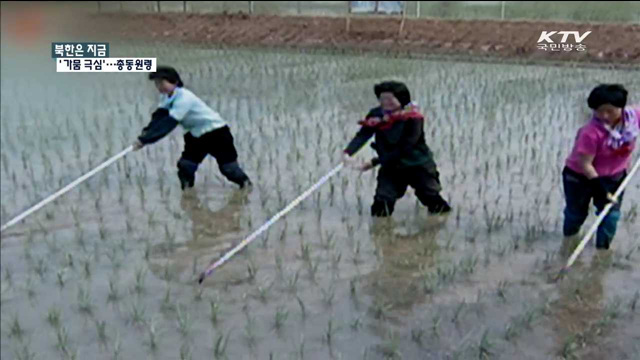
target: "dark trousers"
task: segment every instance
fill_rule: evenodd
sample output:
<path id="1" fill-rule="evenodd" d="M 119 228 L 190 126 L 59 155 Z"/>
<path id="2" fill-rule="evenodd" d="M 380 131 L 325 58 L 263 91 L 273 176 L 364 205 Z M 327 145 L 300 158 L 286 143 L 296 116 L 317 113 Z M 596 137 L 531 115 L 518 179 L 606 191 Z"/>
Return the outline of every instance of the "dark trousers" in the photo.
<path id="1" fill-rule="evenodd" d="M 228 126 L 211 131 L 197 138 L 189 133 L 184 135 L 185 145 L 184 150 L 178 164 L 178 175 L 183 185 L 187 182 L 189 187 L 193 186 L 195 179 L 195 174 L 199 165 L 207 155 L 213 156 L 217 161 L 220 171 L 228 180 L 237 184 L 243 187 L 249 179 L 237 162 L 238 155 L 233 141 L 233 137 Z"/>
<path id="2" fill-rule="evenodd" d="M 588 179 L 585 176 L 565 167 L 563 171 L 563 185 L 565 194 L 566 204 L 564 212 L 564 219 L 563 232 L 565 236 L 571 236 L 577 234 L 585 221 L 589 213 L 589 208 L 592 198 L 598 214 L 602 211 L 607 204 L 605 199 L 594 198 L 594 194 Z M 608 249 L 611 242 L 616 232 L 618 222 L 621 216 L 620 210 L 623 198 L 624 192 L 619 197 L 617 203 L 611 209 L 598 228 L 596 236 L 596 247 Z M 611 194 L 615 192 L 626 176 L 626 171 L 621 174 L 611 177 L 604 178 L 604 185 Z"/>
<path id="3" fill-rule="evenodd" d="M 371 211 L 372 215 L 382 217 L 392 215 L 396 201 L 404 196 L 408 186 L 410 186 L 415 189 L 415 193 L 421 203 L 427 207 L 430 212 L 437 213 L 446 212 L 450 210 L 450 206 L 439 194 L 442 189 L 439 178 L 439 173 L 434 163 L 431 162 L 424 165 L 402 168 L 389 168 L 381 167 L 378 173 L 377 180 L 377 186 Z"/>

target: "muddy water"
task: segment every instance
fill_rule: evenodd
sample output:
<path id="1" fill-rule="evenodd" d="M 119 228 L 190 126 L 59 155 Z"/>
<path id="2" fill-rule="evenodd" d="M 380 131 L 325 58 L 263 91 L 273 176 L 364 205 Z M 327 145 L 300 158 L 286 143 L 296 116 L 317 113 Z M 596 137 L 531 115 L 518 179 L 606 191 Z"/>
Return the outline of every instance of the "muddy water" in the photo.
<path id="1" fill-rule="evenodd" d="M 605 351 L 615 359 L 637 358 L 638 310 L 630 310 L 634 294 L 640 287 L 637 246 L 640 221 L 631 214 L 638 209 L 639 183 L 634 179 L 627 192 L 619 232 L 608 260 L 593 259 L 595 251 L 589 247 L 566 279 L 556 284 L 547 281 L 568 257 L 570 246 L 560 234 L 563 202 L 559 172 L 578 127 L 586 120 L 585 97 L 596 81 L 624 82 L 637 103 L 640 83 L 630 72 L 437 62 L 290 53 L 214 50 L 111 43 L 112 56 L 154 56 L 179 68 L 187 85 L 229 120 L 242 163 L 257 186 L 242 192 L 222 178 L 213 159 L 203 162 L 194 190 L 182 193 L 174 169 L 183 144 L 179 131 L 155 145 L 127 157 L 2 235 L 2 357 L 11 358 L 24 344 L 41 358 L 65 358 L 56 329 L 45 321 L 50 309 L 61 309 L 61 326 L 68 332 L 67 354 L 77 351 L 77 358 L 151 358 L 164 359 L 213 357 L 219 336 L 229 337 L 224 355 L 231 359 L 421 358 L 436 359 L 456 358 L 543 359 L 565 356 L 597 359 Z M 50 61 L 31 58 L 34 65 L 6 61 L 10 53 L 2 49 L 1 166 L 2 223 L 127 146 L 145 124 L 158 98 L 143 74 L 55 74 Z M 455 212 L 445 217 L 430 216 L 409 190 L 390 221 L 374 221 L 367 215 L 375 187 L 375 174 L 343 171 L 198 287 L 197 273 L 258 227 L 338 163 L 341 149 L 357 129 L 356 122 L 374 102 L 372 84 L 388 77 L 406 81 L 427 116 L 427 142 L 436 155 L 446 198 L 451 199 Z M 157 349 L 151 351 L 149 329 L 152 322 L 157 332 Z M 106 340 L 102 342 L 94 322 L 106 321 Z M 15 315 L 26 333 L 20 337 L 11 329 Z M 211 301 L 217 308 L 217 322 L 211 322 Z M 580 332 L 575 346 L 567 340 Z M 358 156 L 370 157 L 371 148 Z"/>

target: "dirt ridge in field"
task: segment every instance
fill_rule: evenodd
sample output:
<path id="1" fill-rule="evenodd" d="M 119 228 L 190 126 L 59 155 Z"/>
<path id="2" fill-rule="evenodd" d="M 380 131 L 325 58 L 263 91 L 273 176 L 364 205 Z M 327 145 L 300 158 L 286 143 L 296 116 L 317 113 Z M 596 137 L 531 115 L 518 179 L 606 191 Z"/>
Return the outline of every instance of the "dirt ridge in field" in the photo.
<path id="1" fill-rule="evenodd" d="M 640 65 L 640 25 L 618 24 L 603 24 L 521 21 L 414 19 L 407 19 L 400 34 L 400 18 L 351 18 L 348 32 L 346 18 L 326 17 L 282 16 L 238 14 L 156 14 L 104 13 L 90 15 L 88 32 L 131 40 L 155 40 L 242 47 L 251 46 L 281 48 L 355 50 L 396 53 L 409 55 L 430 54 L 464 55 L 471 57 L 485 57 L 578 63 Z M 581 34 L 587 31 L 593 31 L 582 43 L 586 46 L 586 51 L 545 51 L 537 48 L 537 41 L 542 31 L 577 31 Z M 555 41 L 559 42 L 561 36 L 556 35 Z"/>

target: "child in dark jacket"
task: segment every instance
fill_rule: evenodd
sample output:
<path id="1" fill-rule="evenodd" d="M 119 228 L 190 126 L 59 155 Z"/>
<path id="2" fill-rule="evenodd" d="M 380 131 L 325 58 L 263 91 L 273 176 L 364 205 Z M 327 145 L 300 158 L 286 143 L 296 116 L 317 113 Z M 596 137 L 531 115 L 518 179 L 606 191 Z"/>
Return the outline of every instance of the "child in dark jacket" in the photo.
<path id="1" fill-rule="evenodd" d="M 229 127 L 219 114 L 208 106 L 199 98 L 189 90 L 184 88 L 182 80 L 176 70 L 171 67 L 159 66 L 156 72 L 150 74 L 149 79 L 155 81 L 156 87 L 163 97 L 158 109 L 153 113 L 151 122 L 133 144 L 135 150 L 156 142 L 171 132 L 180 124 L 185 130 L 184 138 L 185 147 L 181 157 L 177 163 L 179 180 L 183 189 L 194 186 L 196 169 L 208 154 L 216 158 L 221 173 L 230 181 L 243 188 L 252 183 L 239 165 L 237 160 L 238 156 Z"/>
<path id="2" fill-rule="evenodd" d="M 439 173 L 431 151 L 426 144 L 423 127 L 425 118 L 411 102 L 410 93 L 406 85 L 400 82 L 390 81 L 374 85 L 374 92 L 380 102 L 380 106 L 371 109 L 365 119 L 359 123 L 362 127 L 344 151 L 344 162 L 349 165 L 354 164 L 351 156 L 363 146 L 375 134 L 375 143 L 371 145 L 376 151 L 378 156 L 358 167 L 363 172 L 380 165 L 377 180 L 377 186 L 371 210 L 372 217 L 387 217 L 393 213 L 396 201 L 404 196 L 408 185 L 414 188 L 419 201 L 428 208 L 430 213 L 446 213 L 451 211 L 451 207 L 440 195 L 441 188 Z"/>

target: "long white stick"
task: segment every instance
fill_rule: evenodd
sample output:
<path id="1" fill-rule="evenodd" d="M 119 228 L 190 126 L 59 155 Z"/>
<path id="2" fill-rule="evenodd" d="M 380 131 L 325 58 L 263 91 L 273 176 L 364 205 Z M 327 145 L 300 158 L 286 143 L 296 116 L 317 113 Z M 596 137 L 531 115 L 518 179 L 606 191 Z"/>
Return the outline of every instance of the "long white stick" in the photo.
<path id="1" fill-rule="evenodd" d="M 14 225 L 31 214 L 75 187 L 79 184 L 111 164 L 133 150 L 133 146 L 129 146 L 128 148 L 104 162 L 100 165 L 53 194 L 38 203 L 14 218 L 5 224 L 0 228 L 0 232 Z"/>
<path id="2" fill-rule="evenodd" d="M 567 270 L 575 261 L 586 245 L 588 241 L 595 232 L 600 224 L 607 215 L 610 210 L 615 204 L 610 202 L 605 207 L 598 217 L 595 223 L 591 227 L 578 246 L 574 251 L 563 270 Z M 617 201 L 618 198 L 640 167 L 640 159 L 638 159 L 631 171 L 630 171 L 613 196 L 613 199 Z"/>
<path id="3" fill-rule="evenodd" d="M 245 247 L 266 230 L 279 219 L 290 211 L 302 201 L 321 186 L 344 167 L 344 163 L 341 163 L 323 177 L 284 208 L 253 233 L 250 235 L 236 246 L 204 271 L 198 280 L 201 284 L 205 277 L 209 276 L 215 269 L 223 264 L 239 251 Z"/>

